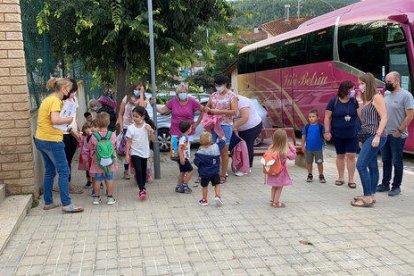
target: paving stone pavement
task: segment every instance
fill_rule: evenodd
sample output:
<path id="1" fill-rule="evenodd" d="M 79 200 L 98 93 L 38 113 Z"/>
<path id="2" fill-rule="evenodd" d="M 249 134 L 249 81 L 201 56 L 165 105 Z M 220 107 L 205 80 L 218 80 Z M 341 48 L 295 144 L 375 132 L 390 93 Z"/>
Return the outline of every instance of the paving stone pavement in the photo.
<path id="1" fill-rule="evenodd" d="M 263 175 L 257 158 L 251 175 L 241 178 L 231 175 L 221 191 L 224 204 L 221 208 L 211 205 L 204 207 L 197 205 L 201 195 L 201 187 L 193 187 L 193 194 L 178 194 L 174 192 L 178 167 L 164 155 L 162 159 L 162 178 L 147 185 L 149 199 L 143 202 L 137 199 L 138 188 L 133 179 L 129 181 L 121 179 L 122 171 L 120 170 L 115 181 L 116 204 L 111 206 L 104 204 L 97 206 L 92 205 L 92 198 L 85 194 L 73 196 L 74 202 L 84 205 L 86 212 L 79 214 L 62 214 L 59 209 L 44 211 L 39 207 L 32 209 L 0 257 L 0 275 L 414 275 L 414 189 L 411 185 L 413 174 L 405 175 L 401 196 L 390 198 L 385 194 L 377 194 L 378 202 L 374 208 L 356 208 L 350 206 L 350 199 L 363 191 L 359 184 L 356 190 L 349 189 L 346 185 L 338 187 L 333 184 L 336 176 L 334 153 L 328 150 L 325 157 L 325 168 L 327 183 L 306 183 L 306 170 L 289 162 L 289 171 L 294 181 L 293 185 L 284 189 L 281 200 L 288 206 L 284 209 L 276 209 L 269 206 L 270 188 L 263 184 Z M 74 170 L 74 179 L 80 184 L 84 183 L 84 173 Z"/>

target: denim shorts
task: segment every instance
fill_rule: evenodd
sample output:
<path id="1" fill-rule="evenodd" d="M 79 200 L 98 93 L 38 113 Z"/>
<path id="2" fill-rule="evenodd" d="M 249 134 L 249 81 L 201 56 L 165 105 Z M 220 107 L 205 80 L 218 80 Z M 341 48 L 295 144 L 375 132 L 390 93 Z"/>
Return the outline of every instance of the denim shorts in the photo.
<path id="1" fill-rule="evenodd" d="M 228 145 L 230 144 L 230 142 L 232 134 L 232 126 L 230 125 L 221 125 L 221 127 L 223 131 L 225 138 L 225 144 Z M 218 136 L 212 129 L 212 140 L 214 144 L 217 140 Z"/>
<path id="2" fill-rule="evenodd" d="M 96 181 L 102 181 L 106 180 L 111 181 L 113 180 L 113 172 L 111 172 L 107 174 L 103 173 L 96 173 L 95 178 Z"/>

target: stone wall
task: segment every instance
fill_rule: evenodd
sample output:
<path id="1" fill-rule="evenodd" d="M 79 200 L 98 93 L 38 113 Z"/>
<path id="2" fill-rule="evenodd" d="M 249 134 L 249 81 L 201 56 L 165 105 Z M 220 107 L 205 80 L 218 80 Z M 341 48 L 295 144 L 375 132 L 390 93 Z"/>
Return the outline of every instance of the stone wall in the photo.
<path id="1" fill-rule="evenodd" d="M 37 194 L 35 182 L 35 176 L 33 154 L 31 119 L 29 107 L 29 99 L 25 63 L 25 59 L 23 43 L 21 19 L 19 0 L 0 0 L 0 183 L 5 184 L 8 194 L 13 194 L 30 193 Z"/>

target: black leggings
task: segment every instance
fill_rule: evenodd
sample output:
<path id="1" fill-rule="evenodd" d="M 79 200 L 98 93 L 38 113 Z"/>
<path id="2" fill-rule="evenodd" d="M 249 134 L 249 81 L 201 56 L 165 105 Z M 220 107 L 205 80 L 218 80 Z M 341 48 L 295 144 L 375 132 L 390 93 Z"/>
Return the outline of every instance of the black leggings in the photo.
<path id="1" fill-rule="evenodd" d="M 135 177 L 140 190 L 141 192 L 144 188 L 145 189 L 146 176 L 147 168 L 147 162 L 148 158 L 144 158 L 134 155 L 131 156 L 131 161 L 135 169 Z"/>
<path id="2" fill-rule="evenodd" d="M 69 168 L 69 179 L 68 177 L 69 183 L 71 180 L 71 166 L 72 160 L 76 151 L 78 144 L 78 143 L 75 137 L 72 136 L 72 134 L 64 134 L 63 139 L 63 140 L 65 147 L 65 153 L 67 161 Z"/>
<path id="3" fill-rule="evenodd" d="M 239 131 L 239 137 L 243 139 L 246 143 L 248 151 L 249 157 L 249 165 L 251 169 L 252 167 L 254 156 L 254 142 L 257 137 L 261 133 L 263 126 L 262 122 L 261 121 L 258 125 L 250 129 L 243 131 Z"/>

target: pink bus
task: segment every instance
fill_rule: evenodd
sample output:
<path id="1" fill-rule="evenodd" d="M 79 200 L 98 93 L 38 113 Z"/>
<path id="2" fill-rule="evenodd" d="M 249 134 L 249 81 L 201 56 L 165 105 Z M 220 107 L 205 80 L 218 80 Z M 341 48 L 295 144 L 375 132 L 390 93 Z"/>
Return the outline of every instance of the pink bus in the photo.
<path id="1" fill-rule="evenodd" d="M 312 19 L 304 23 L 297 29 L 247 46 L 241 49 L 239 55 L 238 80 L 238 89 L 241 94 L 256 98 L 267 110 L 272 125 L 280 127 L 293 127 L 299 131 L 306 123 L 308 112 L 315 107 L 323 117 L 327 102 L 336 94 L 340 82 L 349 79 L 357 83 L 358 77 L 365 72 L 374 73 L 381 91 L 384 84 L 385 74 L 396 69 L 401 75 L 401 86 L 409 91 L 413 92 L 414 47 L 413 43 L 414 27 L 414 0 L 366 0 Z M 414 122 L 409 127 L 410 136 L 405 143 L 405 151 L 414 153 Z"/>

